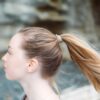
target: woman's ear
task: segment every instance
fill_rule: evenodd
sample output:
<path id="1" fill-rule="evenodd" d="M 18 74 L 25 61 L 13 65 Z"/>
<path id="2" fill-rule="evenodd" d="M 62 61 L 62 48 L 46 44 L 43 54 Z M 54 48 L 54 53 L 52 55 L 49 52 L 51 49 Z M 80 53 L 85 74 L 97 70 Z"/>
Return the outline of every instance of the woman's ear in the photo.
<path id="1" fill-rule="evenodd" d="M 33 58 L 29 60 L 27 67 L 27 72 L 35 72 L 39 66 L 38 65 L 38 60 L 34 58 Z"/>

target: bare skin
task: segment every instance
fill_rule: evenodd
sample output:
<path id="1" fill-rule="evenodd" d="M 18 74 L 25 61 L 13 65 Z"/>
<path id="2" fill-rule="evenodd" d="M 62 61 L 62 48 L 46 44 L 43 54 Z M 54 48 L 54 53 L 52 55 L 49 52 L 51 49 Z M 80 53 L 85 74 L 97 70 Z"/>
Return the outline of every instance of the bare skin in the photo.
<path id="1" fill-rule="evenodd" d="M 22 49 L 21 46 L 23 39 L 22 41 L 22 36 L 18 34 L 14 35 L 10 41 L 8 51 L 2 58 L 4 66 L 4 68 L 7 79 L 12 80 L 16 80 L 20 83 L 24 90 L 26 95 L 27 95 L 27 100 L 59 100 L 59 99 L 58 95 L 54 92 L 50 85 L 48 80 L 43 78 L 41 75 L 41 65 L 36 58 L 28 59 L 27 58 L 25 55 L 25 53 Z"/>
<path id="2" fill-rule="evenodd" d="M 30 79 L 29 76 L 27 80 L 25 79 L 26 80 L 21 80 L 20 83 L 24 89 L 25 93 L 27 96 L 27 100 L 59 100 L 59 98 L 57 94 L 53 91 L 48 81 L 43 79 L 37 74 L 36 76 L 32 77 L 30 75 Z"/>

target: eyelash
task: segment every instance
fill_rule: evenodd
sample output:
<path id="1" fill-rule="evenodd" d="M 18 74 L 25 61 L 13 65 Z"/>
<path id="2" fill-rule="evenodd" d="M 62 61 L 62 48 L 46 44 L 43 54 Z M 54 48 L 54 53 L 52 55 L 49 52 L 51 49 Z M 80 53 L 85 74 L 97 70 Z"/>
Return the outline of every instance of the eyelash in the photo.
<path id="1" fill-rule="evenodd" d="M 7 52 L 9 54 L 11 54 L 8 49 Z"/>

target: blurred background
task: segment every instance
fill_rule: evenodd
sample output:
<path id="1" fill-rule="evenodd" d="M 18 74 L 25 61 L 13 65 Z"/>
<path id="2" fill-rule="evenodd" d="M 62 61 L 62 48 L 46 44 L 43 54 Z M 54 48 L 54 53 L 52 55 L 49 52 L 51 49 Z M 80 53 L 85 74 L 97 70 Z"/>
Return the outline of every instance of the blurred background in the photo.
<path id="1" fill-rule="evenodd" d="M 7 50 L 9 40 L 15 33 L 23 27 L 28 26 L 38 26 L 46 28 L 50 30 L 55 34 L 67 33 L 69 32 L 85 38 L 86 40 L 90 42 L 91 46 L 97 50 L 99 51 L 100 49 L 100 43 L 99 45 L 100 39 L 100 10 L 100 0 L 0 0 L 0 58 L 2 57 Z M 60 69 L 56 75 L 55 78 L 59 89 L 61 94 L 61 100 L 100 100 L 100 97 L 93 87 L 84 76 L 81 72 L 79 68 L 70 60 L 67 49 L 64 44 L 62 44 L 63 54 L 64 55 L 63 62 L 60 67 Z M 0 61 L 0 100 L 20 100 L 22 96 L 24 93 L 22 87 L 15 81 L 10 81 L 5 78 L 5 74 L 2 67 L 3 67 L 1 60 Z"/>

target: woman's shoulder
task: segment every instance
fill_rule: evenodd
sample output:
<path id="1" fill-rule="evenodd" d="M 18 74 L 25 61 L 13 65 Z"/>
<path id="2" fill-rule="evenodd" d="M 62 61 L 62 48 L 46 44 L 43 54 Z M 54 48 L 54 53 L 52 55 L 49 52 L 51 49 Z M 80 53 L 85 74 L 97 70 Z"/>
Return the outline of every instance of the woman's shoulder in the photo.
<path id="1" fill-rule="evenodd" d="M 61 89 L 59 89 L 57 84 L 55 80 L 54 81 L 53 79 L 52 84 L 51 86 L 54 91 L 59 97 L 60 99 L 60 93 L 61 95 L 60 90 Z"/>

